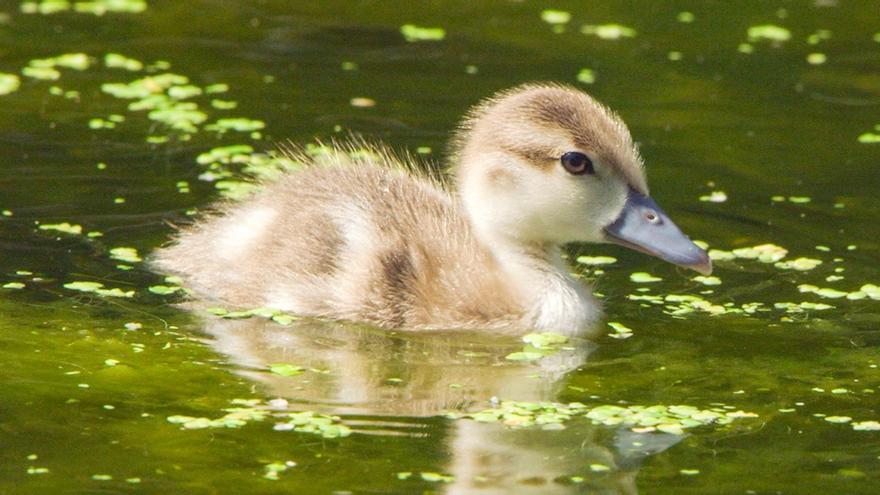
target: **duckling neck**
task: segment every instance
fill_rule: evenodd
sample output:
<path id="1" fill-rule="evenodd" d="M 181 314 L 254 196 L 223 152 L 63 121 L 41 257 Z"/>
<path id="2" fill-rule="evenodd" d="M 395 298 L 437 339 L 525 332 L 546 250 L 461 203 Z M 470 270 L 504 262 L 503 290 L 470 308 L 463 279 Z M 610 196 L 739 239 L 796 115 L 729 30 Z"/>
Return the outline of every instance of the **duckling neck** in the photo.
<path id="1" fill-rule="evenodd" d="M 493 251 L 501 267 L 522 299 L 522 304 L 525 309 L 524 323 L 538 330 L 551 331 L 570 335 L 580 333 L 599 317 L 600 306 L 587 287 L 569 274 L 562 258 L 559 246 L 550 244 L 538 245 L 519 245 L 508 243 L 499 243 L 494 246 Z"/>

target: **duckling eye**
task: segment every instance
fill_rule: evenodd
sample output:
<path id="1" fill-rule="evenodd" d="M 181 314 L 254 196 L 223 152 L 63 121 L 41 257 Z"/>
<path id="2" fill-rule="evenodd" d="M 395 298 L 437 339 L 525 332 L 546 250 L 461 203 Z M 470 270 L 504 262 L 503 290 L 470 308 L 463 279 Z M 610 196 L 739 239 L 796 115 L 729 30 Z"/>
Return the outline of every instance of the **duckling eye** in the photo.
<path id="1" fill-rule="evenodd" d="M 595 170 L 592 161 L 585 154 L 578 152 L 565 152 L 560 159 L 561 163 L 566 171 L 574 175 L 594 174 Z"/>

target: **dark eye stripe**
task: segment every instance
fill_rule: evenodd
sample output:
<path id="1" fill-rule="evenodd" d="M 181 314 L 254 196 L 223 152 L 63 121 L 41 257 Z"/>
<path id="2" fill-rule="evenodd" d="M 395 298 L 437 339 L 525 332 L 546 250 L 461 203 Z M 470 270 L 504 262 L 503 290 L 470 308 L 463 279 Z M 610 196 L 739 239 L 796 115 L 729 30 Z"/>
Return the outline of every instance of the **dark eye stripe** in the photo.
<path id="1" fill-rule="evenodd" d="M 592 161 L 585 154 L 578 152 L 566 152 L 561 156 L 560 161 L 566 171 L 574 175 L 594 174 L 595 170 Z"/>

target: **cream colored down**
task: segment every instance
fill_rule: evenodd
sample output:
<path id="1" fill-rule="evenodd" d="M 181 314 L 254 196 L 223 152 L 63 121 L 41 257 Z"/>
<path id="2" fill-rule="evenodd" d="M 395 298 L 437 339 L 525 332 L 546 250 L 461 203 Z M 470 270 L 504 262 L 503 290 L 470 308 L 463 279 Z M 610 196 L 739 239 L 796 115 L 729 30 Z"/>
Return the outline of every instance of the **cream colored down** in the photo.
<path id="1" fill-rule="evenodd" d="M 269 306 L 310 316 L 367 322 L 386 327 L 417 329 L 448 328 L 483 328 L 518 333 L 541 330 L 572 334 L 587 330 L 600 314 L 600 307 L 589 287 L 572 277 L 560 256 L 560 246 L 566 242 L 603 242 L 602 228 L 618 217 L 630 188 L 647 194 L 641 159 L 622 120 L 587 95 L 568 86 L 526 85 L 504 92 L 474 108 L 454 138 L 449 181 L 423 173 L 410 157 L 398 157 L 381 147 L 353 159 L 344 145 L 318 159 L 301 153 L 297 158 L 312 165 L 289 173 L 243 202 L 220 205 L 217 212 L 182 230 L 172 244 L 156 253 L 154 264 L 158 269 L 181 276 L 198 297 L 233 307 Z M 595 175 L 571 175 L 559 164 L 561 154 L 579 150 L 593 159 Z"/>

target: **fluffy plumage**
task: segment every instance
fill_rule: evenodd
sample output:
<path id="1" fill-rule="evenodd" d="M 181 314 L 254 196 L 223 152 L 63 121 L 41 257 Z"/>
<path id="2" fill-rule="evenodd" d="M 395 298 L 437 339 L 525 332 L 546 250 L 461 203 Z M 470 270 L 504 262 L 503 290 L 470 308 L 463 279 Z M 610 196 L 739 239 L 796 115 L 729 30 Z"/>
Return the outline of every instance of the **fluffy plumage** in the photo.
<path id="1" fill-rule="evenodd" d="M 474 108 L 467 116 L 453 144 L 454 185 L 450 187 L 382 148 L 354 160 L 343 148 L 319 158 L 300 156 L 312 165 L 285 175 L 248 200 L 220 206 L 219 211 L 182 230 L 170 246 L 157 251 L 153 261 L 157 269 L 179 275 L 200 296 L 238 307 L 269 306 L 309 316 L 362 321 L 385 327 L 417 329 L 440 328 L 487 328 L 520 332 L 538 329 L 572 334 L 586 329 L 600 314 L 599 306 L 586 287 L 570 276 L 559 254 L 559 244 L 571 241 L 603 242 L 601 229 L 618 216 L 630 189 L 647 192 L 641 161 L 624 124 L 616 115 L 580 91 L 558 85 L 526 85 L 501 93 Z M 566 173 L 559 164 L 559 156 L 573 149 L 590 154 L 598 170 L 589 180 Z"/>

